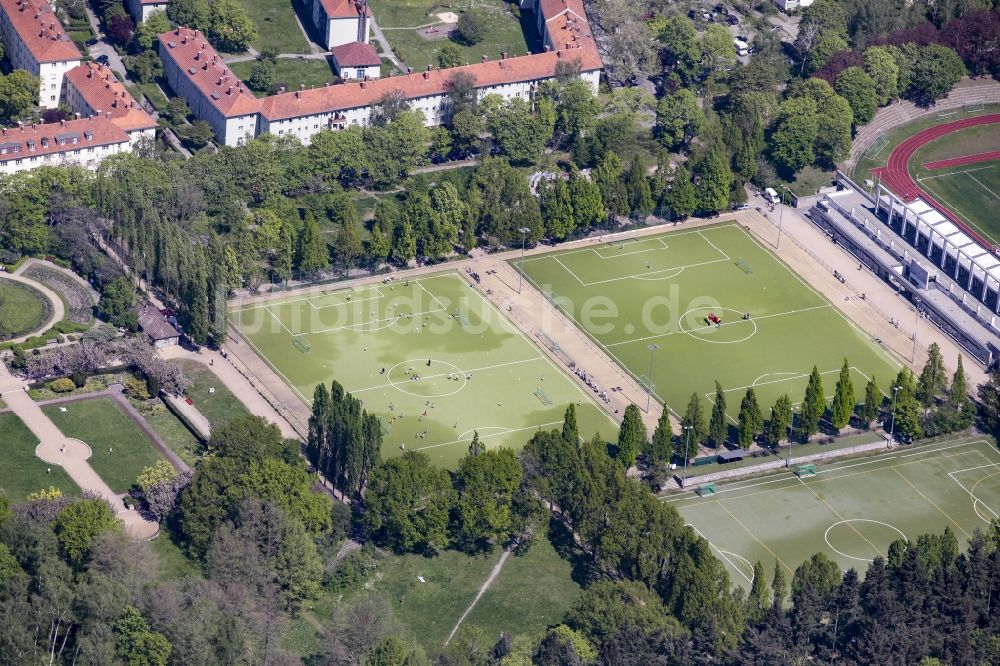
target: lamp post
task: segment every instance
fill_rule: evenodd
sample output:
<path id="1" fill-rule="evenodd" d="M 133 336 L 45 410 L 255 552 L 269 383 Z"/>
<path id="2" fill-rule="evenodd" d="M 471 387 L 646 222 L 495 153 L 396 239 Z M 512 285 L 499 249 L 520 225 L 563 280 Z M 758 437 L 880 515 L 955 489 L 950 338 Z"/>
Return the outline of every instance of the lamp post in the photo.
<path id="1" fill-rule="evenodd" d="M 891 420 L 890 435 L 889 446 L 891 447 L 894 440 L 894 429 L 895 413 L 896 403 L 898 392 L 902 387 L 901 386 L 897 386 L 893 388 L 893 397 L 891 413 Z"/>
<path id="2" fill-rule="evenodd" d="M 659 346 L 655 344 L 649 344 L 648 348 L 650 352 L 650 367 L 647 379 L 647 399 L 646 412 L 649 413 L 651 404 L 651 398 L 653 381 L 652 378 L 653 368 L 654 352 L 659 349 Z"/>
<path id="3" fill-rule="evenodd" d="M 777 239 L 776 244 L 776 249 L 780 249 L 780 245 L 783 223 L 784 201 L 784 194 L 787 190 L 787 186 L 780 186 L 779 201 L 780 210 L 779 211 L 779 222 Z"/>
<path id="4" fill-rule="evenodd" d="M 523 264 L 525 251 L 526 239 L 526 234 L 531 231 L 529 228 L 523 227 L 518 230 L 522 233 L 522 248 L 520 264 L 518 290 L 518 294 L 521 293 L 523 277 Z"/>
<path id="5" fill-rule="evenodd" d="M 685 447 L 683 452 L 684 458 L 684 469 L 682 487 L 686 485 L 686 477 L 689 455 L 689 450 L 690 432 L 693 427 L 691 424 L 683 426 L 686 432 L 685 439 Z"/>
<path id="6" fill-rule="evenodd" d="M 918 322 L 919 314 L 915 306 L 913 309 L 914 313 L 914 324 L 912 338 L 911 363 L 915 363 L 915 358 L 917 339 L 917 326 Z"/>

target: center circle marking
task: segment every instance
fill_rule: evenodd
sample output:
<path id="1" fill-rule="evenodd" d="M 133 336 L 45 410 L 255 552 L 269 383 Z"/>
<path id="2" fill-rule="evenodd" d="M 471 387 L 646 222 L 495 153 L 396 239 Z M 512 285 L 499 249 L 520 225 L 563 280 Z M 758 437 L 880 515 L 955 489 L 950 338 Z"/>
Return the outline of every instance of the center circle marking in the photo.
<path id="1" fill-rule="evenodd" d="M 865 558 L 850 555 L 841 551 L 832 545 L 829 538 L 829 532 L 839 525 L 860 522 L 871 523 L 891 529 L 900 535 L 904 540 L 908 537 L 900 530 L 892 525 L 878 520 L 861 518 L 839 520 L 828 527 L 824 534 L 824 540 L 829 548 L 843 557 L 854 560 L 869 563 L 873 561 L 873 558 Z"/>
<path id="2" fill-rule="evenodd" d="M 734 344 L 748 340 L 757 333 L 757 324 L 753 319 L 745 320 L 739 318 L 728 323 L 723 322 L 723 326 L 737 324 L 752 324 L 752 330 L 743 337 L 730 340 L 715 340 L 699 335 L 699 331 L 717 331 L 716 325 L 705 325 L 697 329 L 685 328 L 684 324 L 689 315 L 696 313 L 702 313 L 701 320 L 710 312 L 729 312 L 741 317 L 744 313 L 731 308 L 719 307 L 714 308 L 708 307 L 690 309 L 682 314 L 679 320 L 679 327 L 680 331 L 700 341 L 716 344 Z"/>
<path id="3" fill-rule="evenodd" d="M 444 361 L 432 361 L 431 369 L 435 370 L 434 366 L 441 365 L 451 368 L 454 372 L 449 371 L 444 373 L 436 372 L 430 377 L 423 378 L 419 381 L 443 379 L 448 374 L 458 374 L 461 379 L 457 382 L 457 387 L 450 391 L 423 393 L 414 392 L 407 389 L 405 385 L 415 383 L 410 378 L 402 382 L 393 381 L 392 372 L 401 366 L 408 365 L 414 367 L 414 374 L 421 374 L 416 371 L 420 368 L 427 369 L 426 359 L 412 359 L 400 362 L 390 367 L 386 373 L 386 379 L 391 386 L 402 393 L 420 398 L 437 398 L 451 396 L 462 390 L 468 382 L 466 372 L 450 362 Z"/>

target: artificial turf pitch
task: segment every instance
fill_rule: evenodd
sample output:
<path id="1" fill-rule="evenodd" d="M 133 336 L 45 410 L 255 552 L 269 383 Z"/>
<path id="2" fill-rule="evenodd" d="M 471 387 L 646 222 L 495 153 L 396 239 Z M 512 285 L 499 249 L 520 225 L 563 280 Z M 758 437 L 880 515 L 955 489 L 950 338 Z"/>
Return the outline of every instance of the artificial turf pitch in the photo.
<path id="1" fill-rule="evenodd" d="M 418 278 L 300 295 L 239 308 L 232 318 L 259 355 L 310 405 L 315 385 L 337 380 L 384 423 L 383 457 L 399 453 L 402 449 L 426 451 L 437 464 L 451 468 L 466 451 L 475 430 L 486 445 L 520 448 L 535 430 L 561 427 L 566 405 L 577 402 L 579 433 L 587 438 L 597 432 L 610 439 L 618 431 L 615 422 L 592 401 L 590 396 L 564 373 L 457 272 L 446 272 Z"/>
<path id="2" fill-rule="evenodd" d="M 990 522 L 1000 517 L 1000 455 L 993 441 L 973 438 L 925 446 L 902 448 L 876 457 L 817 466 L 817 475 L 801 479 L 788 470 L 767 478 L 718 485 L 716 494 L 701 499 L 692 493 L 664 499 L 678 509 L 685 521 L 710 542 L 714 553 L 725 563 L 734 581 L 748 588 L 751 584 L 753 562 L 760 561 L 770 577 L 776 559 L 789 573 L 816 552 L 822 551 L 844 569 L 854 567 L 863 573 L 875 555 L 885 556 L 892 541 L 951 529 L 963 548 L 975 529 L 990 530 Z"/>
<path id="3" fill-rule="evenodd" d="M 860 402 L 868 378 L 874 375 L 884 391 L 899 370 L 899 364 L 868 335 L 851 323 L 827 300 L 795 274 L 737 223 L 721 224 L 645 237 L 595 240 L 590 246 L 533 256 L 524 260 L 525 277 L 543 292 L 645 387 L 652 360 L 652 387 L 655 396 L 676 414 L 684 412 L 692 392 L 704 397 L 709 408 L 717 379 L 726 391 L 727 414 L 734 425 L 745 390 L 752 385 L 765 415 L 781 394 L 788 393 L 794 405 L 801 401 L 812 366 L 819 368 L 826 397 L 831 400 L 844 357 L 849 361 L 856 396 Z M 723 319 L 720 327 L 705 320 L 711 313 Z M 520 258 L 510 262 L 516 271 L 521 268 Z M 749 265 L 749 274 L 738 264 Z"/>
<path id="4" fill-rule="evenodd" d="M 911 167 L 913 175 L 920 186 L 963 220 L 973 229 L 995 244 L 1000 244 L 1000 222 L 997 218 L 997 210 L 1000 205 L 1000 161 L 989 161 L 931 170 Z"/>

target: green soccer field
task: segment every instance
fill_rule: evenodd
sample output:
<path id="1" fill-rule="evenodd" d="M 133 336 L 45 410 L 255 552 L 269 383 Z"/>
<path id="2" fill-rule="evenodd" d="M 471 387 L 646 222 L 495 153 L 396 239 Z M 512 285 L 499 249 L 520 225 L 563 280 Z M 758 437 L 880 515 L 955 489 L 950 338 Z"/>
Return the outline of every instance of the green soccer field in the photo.
<path id="1" fill-rule="evenodd" d="M 789 470 L 768 478 L 718 485 L 716 494 L 703 497 L 689 494 L 664 500 L 677 508 L 686 522 L 709 541 L 715 554 L 725 563 L 735 583 L 750 587 L 753 563 L 759 560 L 770 578 L 776 558 L 789 574 L 812 554 L 822 551 L 846 570 L 852 566 L 863 573 L 875 555 L 886 555 L 889 544 L 899 538 L 915 539 L 919 534 L 938 533 L 949 527 L 963 547 L 976 529 L 989 530 L 990 521 L 1000 517 L 1000 456 L 993 441 L 975 438 L 914 448 L 909 447 L 859 461 L 817 465 L 817 475 L 800 479 Z"/>
<path id="2" fill-rule="evenodd" d="M 914 176 L 919 185 L 970 226 L 995 244 L 1000 245 L 1000 224 L 996 212 L 1000 204 L 1000 160 L 949 167 L 929 171 L 922 169 L 914 169 Z"/>
<path id="3" fill-rule="evenodd" d="M 826 395 L 831 400 L 843 358 L 848 358 L 856 395 L 860 402 L 867 379 L 874 375 L 884 391 L 899 370 L 898 362 L 737 224 L 724 224 L 628 240 L 596 241 L 588 247 L 529 257 L 524 264 L 525 277 L 551 298 L 645 387 L 652 357 L 652 385 L 655 396 L 675 413 L 683 413 L 693 391 L 712 401 L 717 379 L 726 391 L 727 412 L 734 425 L 745 389 L 752 385 L 765 414 L 778 397 L 787 392 L 795 405 L 802 400 L 809 373 L 814 365 L 820 370 Z M 721 318 L 721 327 L 708 321 L 711 314 Z M 518 270 L 520 260 L 510 262 Z"/>
<path id="4" fill-rule="evenodd" d="M 380 416 L 385 430 L 383 457 L 399 453 L 402 448 L 425 451 L 440 465 L 451 468 L 466 451 L 475 430 L 487 445 L 520 448 L 535 430 L 561 427 L 564 411 L 570 402 L 578 403 L 579 431 L 587 436 L 597 432 L 612 439 L 618 426 L 579 386 L 564 374 L 457 272 L 447 272 L 409 280 L 315 293 L 240 308 L 233 316 L 244 337 L 308 405 L 316 385 L 336 380 L 363 402 L 367 410 Z"/>

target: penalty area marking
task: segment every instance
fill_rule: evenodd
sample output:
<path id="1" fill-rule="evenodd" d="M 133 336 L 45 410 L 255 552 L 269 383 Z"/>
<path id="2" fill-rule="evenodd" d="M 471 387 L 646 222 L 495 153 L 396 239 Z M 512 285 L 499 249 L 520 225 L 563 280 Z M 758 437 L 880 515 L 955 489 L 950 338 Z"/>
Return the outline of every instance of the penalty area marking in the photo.
<path id="1" fill-rule="evenodd" d="M 824 533 L 824 540 L 829 548 L 843 557 L 854 560 L 868 563 L 872 562 L 874 558 L 865 558 L 853 556 L 843 552 L 832 545 L 829 538 L 829 532 L 839 525 L 846 524 L 856 530 L 852 524 L 858 522 L 872 523 L 886 527 L 896 532 L 906 541 L 907 537 L 902 531 L 890 524 L 878 520 L 861 518 L 853 518 L 851 519 L 844 519 L 833 523 Z"/>
<path id="2" fill-rule="evenodd" d="M 711 541 L 693 524 L 688 523 L 684 526 L 691 528 L 699 537 L 704 539 L 708 543 L 710 547 L 718 552 L 724 560 L 752 586 L 754 578 L 753 569 L 753 565 L 745 558 L 737 554 L 727 550 L 720 549 Z M 749 577 L 727 556 L 732 556 L 740 560 L 747 565 L 751 574 Z"/>
<path id="3" fill-rule="evenodd" d="M 987 523 L 992 523 L 996 518 L 1000 518 L 999 514 L 975 494 L 976 488 L 984 481 L 993 477 L 1000 475 L 1000 471 L 994 472 L 979 479 L 970 489 L 955 478 L 955 474 L 987 468 L 995 468 L 1000 467 L 995 462 L 989 464 L 948 472 L 948 477 L 967 493 L 968 493 L 972 501 L 974 511 L 980 519 Z M 980 506 L 986 509 L 993 517 L 991 518 L 983 515 L 979 509 Z"/>

